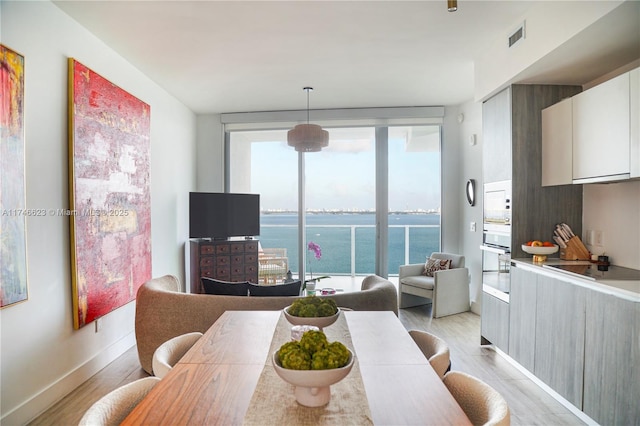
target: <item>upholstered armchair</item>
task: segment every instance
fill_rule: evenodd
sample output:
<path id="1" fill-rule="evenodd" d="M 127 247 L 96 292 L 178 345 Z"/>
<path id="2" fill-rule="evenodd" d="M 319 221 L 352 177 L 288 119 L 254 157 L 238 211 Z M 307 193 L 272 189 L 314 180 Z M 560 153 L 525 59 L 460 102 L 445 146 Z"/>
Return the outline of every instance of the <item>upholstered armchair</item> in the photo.
<path id="1" fill-rule="evenodd" d="M 440 252 L 432 253 L 430 257 L 434 259 L 451 260 L 450 269 L 433 271 L 433 277 L 423 275 L 425 264 L 412 264 L 399 266 L 399 308 L 405 308 L 427 304 L 430 298 L 432 305 L 432 317 L 436 318 L 467 311 L 470 307 L 469 290 L 469 272 L 465 265 L 465 256 Z"/>

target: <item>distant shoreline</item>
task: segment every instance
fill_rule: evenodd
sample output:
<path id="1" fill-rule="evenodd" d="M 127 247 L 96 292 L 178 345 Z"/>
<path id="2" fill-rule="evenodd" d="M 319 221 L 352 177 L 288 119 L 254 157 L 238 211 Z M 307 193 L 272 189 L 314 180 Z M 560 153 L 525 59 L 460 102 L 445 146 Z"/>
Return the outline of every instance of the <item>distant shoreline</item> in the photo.
<path id="1" fill-rule="evenodd" d="M 325 214 L 336 215 L 354 215 L 375 214 L 375 211 L 361 211 L 339 210 L 309 210 L 305 213 L 312 215 L 319 214 L 327 215 Z M 438 211 L 390 211 L 389 214 L 392 215 L 425 215 L 429 214 L 438 215 L 441 213 Z M 299 211 L 280 210 L 275 211 L 261 211 L 260 214 L 262 215 L 285 214 L 293 214 L 297 215 Z"/>

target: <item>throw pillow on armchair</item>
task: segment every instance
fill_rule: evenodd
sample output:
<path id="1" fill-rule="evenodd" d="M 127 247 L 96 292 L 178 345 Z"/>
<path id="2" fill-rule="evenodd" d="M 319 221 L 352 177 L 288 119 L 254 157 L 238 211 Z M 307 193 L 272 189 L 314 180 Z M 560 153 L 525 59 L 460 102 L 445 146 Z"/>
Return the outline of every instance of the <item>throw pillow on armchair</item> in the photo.
<path id="1" fill-rule="evenodd" d="M 430 277 L 434 277 L 434 272 L 442 270 L 447 270 L 451 268 L 452 259 L 441 259 L 428 257 L 430 258 L 427 258 L 423 272 L 422 274 Z"/>

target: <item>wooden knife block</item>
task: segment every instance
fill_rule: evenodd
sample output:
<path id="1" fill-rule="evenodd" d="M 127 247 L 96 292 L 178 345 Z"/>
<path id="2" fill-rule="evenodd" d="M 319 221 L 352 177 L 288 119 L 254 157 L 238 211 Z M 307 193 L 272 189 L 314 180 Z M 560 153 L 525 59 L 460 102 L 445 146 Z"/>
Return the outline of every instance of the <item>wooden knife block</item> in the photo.
<path id="1" fill-rule="evenodd" d="M 579 237 L 575 236 L 566 242 L 567 248 L 560 248 L 560 258 L 564 260 L 590 260 L 590 254 L 589 252 L 582 242 Z"/>

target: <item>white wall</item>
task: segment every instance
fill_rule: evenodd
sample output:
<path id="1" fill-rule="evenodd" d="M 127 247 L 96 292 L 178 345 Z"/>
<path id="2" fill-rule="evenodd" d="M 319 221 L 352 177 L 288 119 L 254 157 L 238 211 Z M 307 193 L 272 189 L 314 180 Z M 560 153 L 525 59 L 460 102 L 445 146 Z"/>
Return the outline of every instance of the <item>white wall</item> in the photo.
<path id="1" fill-rule="evenodd" d="M 583 233 L 582 240 L 587 243 L 587 230 L 601 231 L 603 236 L 603 244 L 587 244 L 587 248 L 594 254 L 607 254 L 613 264 L 636 269 L 640 269 L 640 180 L 608 184 L 591 184 L 583 186 Z"/>
<path id="2" fill-rule="evenodd" d="M 441 155 L 442 181 L 441 231 L 442 235 L 442 252 L 460 253 L 460 228 L 463 188 L 461 182 L 463 165 L 459 154 L 460 130 L 457 119 L 459 112 L 458 107 L 445 107 L 445 114 L 442 133 L 443 138 Z"/>
<path id="3" fill-rule="evenodd" d="M 182 248 L 188 232 L 187 193 L 195 187 L 195 115 L 166 92 L 48 1 L 28 2 L 1 1 L 1 42 L 25 56 L 25 94 L 27 208 L 68 208 L 67 59 L 71 56 L 151 106 L 151 172 L 152 268 L 154 277 L 169 273 L 184 277 Z M 27 219 L 29 300 L 0 310 L 1 344 L 1 424 L 24 424 L 88 378 L 134 344 L 134 302 L 102 317 L 103 330 L 96 334 L 93 323 L 78 330 L 73 330 L 70 259 L 69 221 L 67 217 L 48 216 Z"/>
<path id="4" fill-rule="evenodd" d="M 614 9 L 620 5 L 623 1 L 584 1 L 579 3 L 572 1 L 558 1 L 552 2 L 543 1 L 535 2 L 525 15 L 513 23 L 513 31 L 526 19 L 526 38 L 509 49 L 507 41 L 510 32 L 507 32 L 493 42 L 474 62 L 475 85 L 474 83 L 475 101 L 485 100 L 509 84 L 519 82 L 514 80 L 518 75 Z"/>
<path id="5" fill-rule="evenodd" d="M 483 216 L 482 195 L 483 182 L 482 177 L 482 104 L 470 101 L 460 106 L 460 111 L 464 116 L 464 121 L 460 124 L 459 151 L 461 159 L 460 176 L 460 193 L 462 198 L 460 224 L 461 253 L 465 255 L 465 264 L 469 269 L 471 277 L 470 290 L 471 310 L 480 315 L 481 309 L 482 275 L 482 255 L 479 247 L 482 243 Z M 474 179 L 476 184 L 476 199 L 474 207 L 469 205 L 463 190 L 468 179 Z M 475 145 L 470 144 L 471 136 L 475 136 Z M 475 231 L 470 230 L 471 222 L 475 223 Z"/>
<path id="6" fill-rule="evenodd" d="M 198 115 L 197 121 L 197 191 L 204 192 L 219 192 L 224 191 L 224 129 L 221 123 L 219 114 L 211 114 L 207 115 Z"/>

